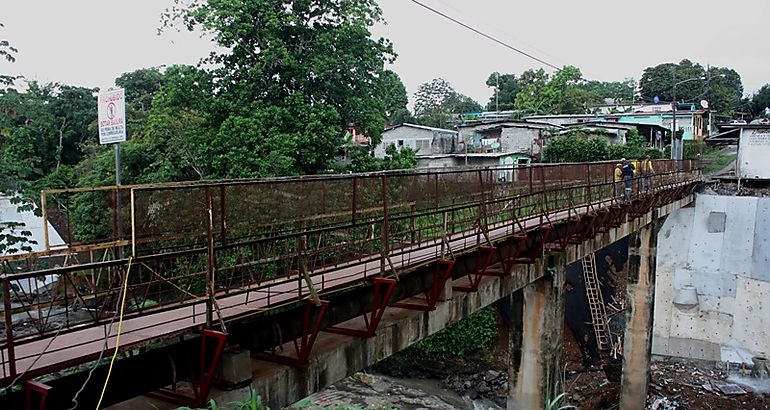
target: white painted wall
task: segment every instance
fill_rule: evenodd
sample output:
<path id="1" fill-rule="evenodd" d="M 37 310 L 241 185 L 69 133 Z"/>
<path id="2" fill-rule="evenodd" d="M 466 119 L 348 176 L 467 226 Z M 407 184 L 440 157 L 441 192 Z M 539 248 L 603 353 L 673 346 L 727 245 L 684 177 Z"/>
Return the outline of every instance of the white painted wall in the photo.
<path id="1" fill-rule="evenodd" d="M 770 161 L 767 160 L 770 155 L 770 127 L 766 128 L 749 128 L 741 129 L 740 140 L 738 154 L 738 166 L 739 174 L 742 178 L 753 179 L 770 179 Z"/>
<path id="2" fill-rule="evenodd" d="M 770 355 L 770 236 L 770 198 L 698 195 L 695 208 L 683 208 L 669 216 L 662 227 L 658 239 L 656 287 L 653 338 L 653 354 L 711 360 L 749 363 L 752 355 Z M 698 294 L 698 307 L 692 311 L 684 311 L 672 304 L 678 293 L 686 285 L 695 286 Z M 724 231 L 719 232 L 720 224 L 708 218 L 712 212 L 725 214 Z"/>

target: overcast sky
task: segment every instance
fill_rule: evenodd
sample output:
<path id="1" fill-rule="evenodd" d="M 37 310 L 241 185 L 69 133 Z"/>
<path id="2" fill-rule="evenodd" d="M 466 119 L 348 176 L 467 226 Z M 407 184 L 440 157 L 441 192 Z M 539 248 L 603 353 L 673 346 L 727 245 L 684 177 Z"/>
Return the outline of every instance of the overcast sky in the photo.
<path id="1" fill-rule="evenodd" d="M 651 0 L 634 2 L 613 0 L 473 0 L 420 0 L 425 3 L 558 66 L 569 64 L 581 68 L 585 78 L 612 81 L 632 77 L 639 80 L 644 67 L 689 58 L 700 63 L 735 68 L 742 77 L 747 95 L 770 81 L 770 54 L 767 47 L 767 26 L 770 4 L 768 0 Z M 16 63 L 0 62 L 0 72 L 22 74 L 31 79 L 94 87 L 108 87 L 116 76 L 138 68 L 182 63 L 195 64 L 213 48 L 208 41 L 188 32 L 169 32 L 157 37 L 161 13 L 173 0 L 4 0 L 0 20 L 6 27 L 0 29 L 0 39 L 9 39 L 19 50 Z M 399 56 L 392 68 L 400 74 L 411 96 L 421 84 L 439 76 L 451 82 L 458 91 L 485 103 L 493 92 L 483 83 L 492 71 L 519 73 L 530 68 L 541 68 L 540 64 L 479 36 L 420 7 L 409 0 L 381 0 L 387 25 L 374 28 L 375 34 L 391 39 Z M 677 41 L 671 41 L 674 30 Z"/>

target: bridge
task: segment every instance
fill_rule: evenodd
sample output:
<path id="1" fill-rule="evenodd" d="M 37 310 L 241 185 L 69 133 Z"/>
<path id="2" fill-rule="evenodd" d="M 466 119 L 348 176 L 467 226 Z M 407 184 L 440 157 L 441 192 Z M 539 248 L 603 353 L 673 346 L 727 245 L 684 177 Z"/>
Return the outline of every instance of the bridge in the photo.
<path id="1" fill-rule="evenodd" d="M 418 312 L 428 319 L 454 298 L 479 295 L 464 314 L 517 292 L 523 319 L 519 321 L 517 348 L 532 354 L 517 358 L 511 392 L 513 403 L 539 403 L 549 374 L 531 380 L 522 373 L 554 365 L 536 337 L 548 337 L 547 324 L 560 328 L 559 318 L 541 323 L 543 311 L 532 311 L 532 302 L 560 286 L 559 266 L 578 260 L 602 244 L 628 234 L 648 242 L 660 216 L 688 203 L 702 176 L 698 164 L 688 161 L 656 161 L 650 189 L 644 190 L 637 179 L 632 199 L 616 198 L 612 163 L 542 164 L 523 167 L 440 169 L 362 174 L 160 184 L 43 191 L 39 200 L 42 219 L 62 232 L 63 244 L 44 237 L 44 251 L 3 258 L 2 290 L 4 335 L 0 336 L 0 387 L 22 382 L 23 390 L 0 397 L 10 409 L 30 401 L 52 408 L 66 407 L 86 379 L 89 362 L 115 354 L 121 359 L 98 369 L 80 401 L 84 407 L 95 405 L 106 378 L 111 377 L 102 405 L 110 405 L 149 392 L 196 406 L 206 402 L 217 367 L 227 344 L 245 346 L 273 372 L 300 372 L 320 359 L 320 342 L 325 336 L 364 341 L 380 336 L 381 326 L 400 312 Z M 294 392 L 260 391 L 274 407 L 287 404 L 337 380 L 325 380 Z M 649 271 L 649 248 L 638 244 L 635 279 Z M 161 389 L 186 378 L 195 386 L 189 394 Z M 371 356 L 369 362 L 379 360 L 413 342 L 404 340 Z M 420 338 L 463 316 L 458 313 L 421 334 Z M 645 331 L 644 319 L 631 318 L 626 333 L 640 326 Z M 189 365 L 173 367 L 173 380 L 165 368 L 176 358 Z M 628 356 L 645 347 L 626 342 Z M 624 391 L 635 386 L 624 368 Z M 544 300 L 559 312 L 558 297 Z M 338 379 L 357 369 L 347 369 L 334 377 Z M 358 368 L 373 363 L 357 360 Z"/>

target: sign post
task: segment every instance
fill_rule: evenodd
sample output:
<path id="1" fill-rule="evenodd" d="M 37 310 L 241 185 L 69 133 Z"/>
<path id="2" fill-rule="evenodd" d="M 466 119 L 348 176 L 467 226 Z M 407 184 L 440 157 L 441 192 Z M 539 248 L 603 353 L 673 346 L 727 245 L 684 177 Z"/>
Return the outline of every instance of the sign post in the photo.
<path id="1" fill-rule="evenodd" d="M 115 170 L 116 186 L 121 186 L 121 161 L 120 142 L 126 141 L 126 137 L 125 94 L 124 89 L 113 89 L 106 91 L 100 92 L 98 99 L 98 112 L 99 138 L 100 144 L 114 144 L 115 156 Z M 115 196 L 117 235 L 117 240 L 122 240 L 122 219 L 120 215 L 121 204 L 120 203 L 120 192 L 116 189 Z M 121 258 L 122 256 L 122 247 L 118 247 Z"/>

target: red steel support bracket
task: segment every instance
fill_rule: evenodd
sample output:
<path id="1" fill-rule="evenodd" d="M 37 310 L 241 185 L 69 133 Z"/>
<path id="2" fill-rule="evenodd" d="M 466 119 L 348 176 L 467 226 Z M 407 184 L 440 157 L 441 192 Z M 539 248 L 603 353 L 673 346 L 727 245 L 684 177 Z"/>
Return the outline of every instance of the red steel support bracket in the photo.
<path id="1" fill-rule="evenodd" d="M 578 229 L 580 226 L 582 219 L 579 217 L 571 217 L 563 224 L 565 225 L 563 233 L 560 233 L 558 228 L 553 230 L 557 235 L 556 241 L 554 244 L 554 246 L 548 247 L 549 250 L 559 252 L 563 252 L 569 247 L 570 243 L 570 239 L 579 231 Z"/>
<path id="2" fill-rule="evenodd" d="M 391 278 L 376 277 L 372 279 L 375 287 L 372 305 L 371 315 L 368 319 L 366 312 L 363 316 L 366 327 L 365 330 L 358 329 L 344 328 L 337 326 L 328 327 L 323 331 L 339 334 L 364 338 L 369 338 L 374 336 L 379 323 L 387 307 L 396 284 L 396 280 Z"/>
<path id="3" fill-rule="evenodd" d="M 487 275 L 487 270 L 497 249 L 495 246 L 480 246 L 477 254 L 475 268 L 474 272 L 469 272 L 467 276 L 468 282 L 468 286 L 453 286 L 453 290 L 468 292 L 476 292 L 483 276 Z"/>
<path id="4" fill-rule="evenodd" d="M 276 354 L 274 348 L 269 352 L 260 352 L 256 354 L 256 357 L 297 368 L 303 368 L 307 366 L 309 357 L 317 337 L 320 330 L 321 323 L 329 306 L 329 302 L 324 300 L 319 300 L 318 311 L 314 320 L 313 317 L 313 308 L 315 304 L 311 299 L 307 299 L 303 314 L 302 335 L 299 344 L 296 339 L 293 341 L 296 357 L 285 356 Z"/>
<path id="5" fill-rule="evenodd" d="M 227 334 L 209 329 L 203 329 L 201 337 L 199 379 L 195 381 L 195 375 L 192 376 L 193 397 L 182 394 L 174 390 L 168 390 L 164 389 L 148 394 L 150 395 L 165 400 L 194 407 L 203 407 L 207 402 L 211 387 L 212 382 L 218 366 L 226 342 Z M 215 344 L 214 350 L 208 365 L 206 360 L 207 352 L 207 340 L 213 340 Z"/>
<path id="6" fill-rule="evenodd" d="M 400 308 L 422 311 L 432 311 L 436 309 L 436 304 L 440 295 L 443 290 L 446 283 L 451 277 L 451 275 L 455 262 L 450 260 L 442 260 L 438 261 L 434 267 L 432 282 L 430 288 L 425 291 L 426 305 L 421 304 L 402 302 L 393 303 L 389 306 Z"/>
<path id="7" fill-rule="evenodd" d="M 26 392 L 25 397 L 26 395 L 25 408 L 27 410 L 31 410 L 36 407 L 32 405 L 33 399 L 33 393 L 39 395 L 39 399 L 38 404 L 36 408 L 39 410 L 45 410 L 48 394 L 51 387 L 45 384 L 32 380 L 25 380 L 24 385 Z"/>
<path id="8" fill-rule="evenodd" d="M 532 243 L 527 243 L 529 236 L 523 237 L 524 239 L 520 245 L 518 253 L 515 257 L 507 262 L 513 265 L 518 264 L 531 264 L 536 262 L 542 252 L 548 237 L 548 236 L 553 228 L 549 225 L 545 225 L 535 229 L 535 237 Z"/>
<path id="9" fill-rule="evenodd" d="M 507 251 L 503 257 L 502 262 L 504 269 L 505 274 L 508 275 L 510 274 L 513 267 L 516 263 L 516 258 L 517 260 L 526 248 L 527 235 L 517 235 L 510 238 L 513 243 L 506 247 Z"/>
<path id="10" fill-rule="evenodd" d="M 597 224 L 598 216 L 596 212 L 591 213 L 586 215 L 581 219 L 581 224 L 568 240 L 569 244 L 579 244 L 583 242 L 589 238 L 594 238 L 596 235 L 596 228 Z"/>

